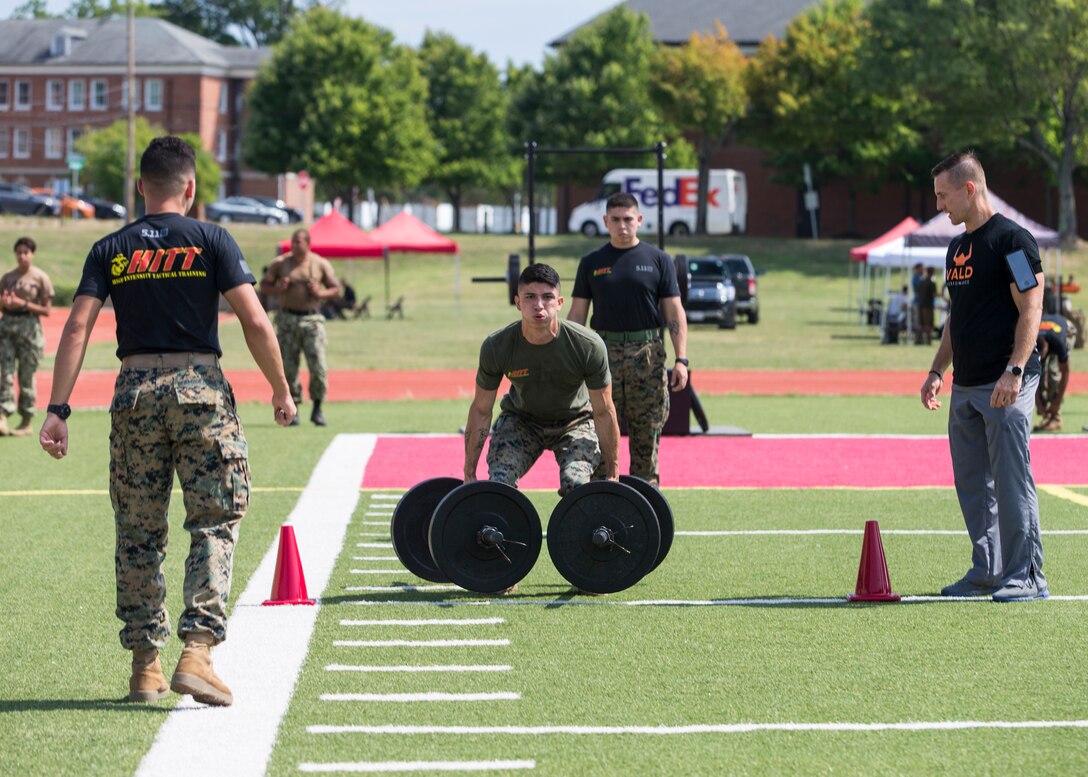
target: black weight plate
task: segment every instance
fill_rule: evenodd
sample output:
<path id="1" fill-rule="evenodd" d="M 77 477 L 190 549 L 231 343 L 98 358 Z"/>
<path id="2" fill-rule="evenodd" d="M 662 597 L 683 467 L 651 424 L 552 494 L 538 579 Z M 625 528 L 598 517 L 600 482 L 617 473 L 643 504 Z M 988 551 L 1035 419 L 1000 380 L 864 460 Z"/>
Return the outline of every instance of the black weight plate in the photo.
<path id="1" fill-rule="evenodd" d="M 396 504 L 391 521 L 391 538 L 394 550 L 401 563 L 414 575 L 432 582 L 447 582 L 448 578 L 440 571 L 431 555 L 428 544 L 428 532 L 434 510 L 444 497 L 464 482 L 457 478 L 442 477 L 422 481 L 407 491 Z"/>
<path id="2" fill-rule="evenodd" d="M 640 493 L 650 504 L 658 520 L 661 533 L 661 540 L 656 560 L 651 570 L 656 569 L 666 557 L 671 548 L 675 531 L 673 515 L 669 504 L 663 494 L 648 482 L 636 476 L 628 475 L 621 475 L 618 481 L 624 484 L 630 486 Z"/>
<path id="3" fill-rule="evenodd" d="M 439 569 L 449 580 L 465 589 L 480 593 L 498 593 L 514 585 L 529 573 L 538 558 L 542 543 L 541 523 L 535 508 L 523 494 L 513 487 L 490 481 L 473 481 L 456 488 L 441 501 L 434 511 L 428 536 L 430 553 Z M 481 541 L 481 533 L 487 526 L 503 534 L 504 541 L 496 545 Z"/>
<path id="4" fill-rule="evenodd" d="M 656 562 L 661 540 L 661 532 L 656 515 L 649 502 L 632 487 L 612 481 L 593 481 L 568 492 L 554 509 L 548 525 L 547 540 L 549 553 L 557 569 L 564 578 L 580 590 L 590 593 L 612 593 L 631 587 L 649 572 Z M 595 543 L 595 537 L 609 540 Z"/>

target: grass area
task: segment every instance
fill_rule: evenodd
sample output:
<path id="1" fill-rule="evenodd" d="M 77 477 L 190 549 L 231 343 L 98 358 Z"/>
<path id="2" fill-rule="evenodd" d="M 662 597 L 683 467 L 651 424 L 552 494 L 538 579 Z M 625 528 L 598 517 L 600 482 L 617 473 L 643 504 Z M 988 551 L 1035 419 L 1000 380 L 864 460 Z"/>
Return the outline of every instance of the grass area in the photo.
<path id="1" fill-rule="evenodd" d="M 744 237 L 675 240 L 667 247 L 674 253 L 740 252 L 749 254 L 763 274 L 760 278 L 761 323 L 753 326 L 741 323 L 735 331 L 719 330 L 714 324 L 691 326 L 688 351 L 695 369 L 909 369 L 927 370 L 932 356 L 931 348 L 881 346 L 876 328 L 859 325 L 846 264 L 851 241 L 806 241 Z M 329 323 L 329 361 L 331 369 L 440 369 L 473 367 L 483 337 L 514 319 L 516 311 L 505 303 L 504 285 L 471 283 L 471 278 L 503 275 L 509 253 L 519 253 L 527 261 L 527 238 L 508 235 L 458 235 L 462 250 L 459 283 L 452 256 L 393 254 L 389 265 L 389 297 L 405 296 L 406 319 L 387 320 L 381 315 L 386 297 L 384 267 L 381 261 L 336 262 L 337 270 L 352 282 L 360 298 L 371 296 L 376 319 Z M 39 243 L 37 262 L 60 288 L 75 289 L 88 247 L 108 228 L 93 222 L 66 222 L 0 217 L 0 245 L 11 245 L 19 234 L 30 232 Z M 575 235 L 537 237 L 537 259 L 557 266 L 569 294 L 579 257 L 602 242 Z M 290 228 L 234 224 L 229 226 L 256 271 L 274 256 L 276 243 L 290 234 Z M 251 367 L 239 326 L 229 325 L 221 333 L 228 368 Z M 106 343 L 90 347 L 85 367 L 107 370 L 116 366 L 113 344 Z M 1063 272 L 1083 276 L 1088 269 L 1088 250 L 1063 255 Z M 1084 304 L 1075 296 L 1075 307 Z"/>

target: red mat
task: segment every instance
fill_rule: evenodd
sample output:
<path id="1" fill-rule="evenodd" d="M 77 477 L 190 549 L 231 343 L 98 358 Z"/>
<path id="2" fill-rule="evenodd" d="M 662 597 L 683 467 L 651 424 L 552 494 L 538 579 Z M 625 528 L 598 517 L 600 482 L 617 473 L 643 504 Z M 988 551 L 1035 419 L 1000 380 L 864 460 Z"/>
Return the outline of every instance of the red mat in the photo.
<path id="1" fill-rule="evenodd" d="M 664 488 L 683 487 L 782 488 L 787 487 L 888 487 L 949 486 L 953 484 L 947 438 L 937 437 L 714 437 L 663 437 L 660 452 L 661 483 Z M 464 454 L 462 437 L 381 437 L 363 475 L 362 488 L 407 488 L 422 480 L 440 476 L 460 478 Z M 1032 438 L 1031 446 L 1033 471 L 1037 483 L 1066 485 L 1085 484 L 1084 460 L 1088 460 L 1088 436 Z M 551 453 L 546 453 L 520 482 L 521 488 L 558 490 L 558 468 Z M 625 438 L 621 446 L 621 473 L 629 469 Z M 486 451 L 477 472 L 480 477 L 486 477 Z"/>

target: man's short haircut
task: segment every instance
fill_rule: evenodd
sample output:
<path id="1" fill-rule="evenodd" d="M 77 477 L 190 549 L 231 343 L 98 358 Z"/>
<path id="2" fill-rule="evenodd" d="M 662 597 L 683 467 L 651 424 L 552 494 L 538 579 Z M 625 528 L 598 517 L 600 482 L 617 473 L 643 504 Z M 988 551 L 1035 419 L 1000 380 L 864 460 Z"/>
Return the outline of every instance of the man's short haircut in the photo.
<path id="1" fill-rule="evenodd" d="M 184 191 L 187 180 L 195 175 L 196 167 L 196 158 L 195 151 L 189 143 L 177 136 L 162 136 L 152 140 L 141 156 L 140 167 L 140 176 L 145 190 L 150 187 L 158 196 L 176 196 Z"/>
<path id="2" fill-rule="evenodd" d="M 637 211 L 639 207 L 637 199 L 631 194 L 626 192 L 617 192 L 609 197 L 606 203 L 606 212 L 614 208 L 633 208 Z"/>
<path id="3" fill-rule="evenodd" d="M 37 248 L 36 243 L 33 239 L 27 236 L 25 236 L 17 239 L 14 244 L 13 251 L 18 251 L 21 246 L 25 246 L 31 253 L 35 253 Z"/>
<path id="4" fill-rule="evenodd" d="M 560 287 L 560 278 L 558 273 L 555 269 L 548 265 L 540 263 L 536 263 L 527 266 L 521 273 L 518 280 L 518 284 L 519 288 L 526 285 L 534 283 L 542 283 L 557 289 Z"/>
<path id="5" fill-rule="evenodd" d="M 932 177 L 935 178 L 942 173 L 947 172 L 949 181 L 953 187 L 963 187 L 968 180 L 974 182 L 979 189 L 986 190 L 985 174 L 982 166 L 973 151 L 968 150 L 952 154 L 934 166 L 931 172 Z"/>
<path id="6" fill-rule="evenodd" d="M 310 245 L 311 241 L 309 230 L 304 228 L 301 228 L 294 231 L 291 236 L 291 240 L 293 243 L 295 239 L 300 236 L 304 237 L 308 247 Z"/>

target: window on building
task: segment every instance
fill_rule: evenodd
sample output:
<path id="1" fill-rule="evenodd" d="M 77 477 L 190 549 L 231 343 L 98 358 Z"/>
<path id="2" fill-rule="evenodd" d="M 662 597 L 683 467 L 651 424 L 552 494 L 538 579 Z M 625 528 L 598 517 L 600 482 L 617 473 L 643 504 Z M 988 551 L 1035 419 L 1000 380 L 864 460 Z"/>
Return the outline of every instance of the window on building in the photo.
<path id="1" fill-rule="evenodd" d="M 150 111 L 161 111 L 163 107 L 163 81 L 160 79 L 146 79 L 144 85 L 144 102 L 145 110 Z"/>
<path id="2" fill-rule="evenodd" d="M 67 153 L 70 154 L 77 153 L 75 145 L 77 140 L 83 135 L 83 128 L 69 128 L 67 131 Z"/>
<path id="3" fill-rule="evenodd" d="M 68 107 L 70 111 L 81 111 L 85 109 L 86 102 L 85 87 L 85 81 L 81 79 L 71 79 L 69 82 L 68 95 Z"/>
<path id="4" fill-rule="evenodd" d="M 129 93 L 129 89 L 128 78 L 122 80 L 121 107 L 125 109 L 128 109 Z M 134 107 L 137 111 L 141 109 L 140 98 L 140 79 L 135 79 L 135 87 L 136 103 Z"/>
<path id="5" fill-rule="evenodd" d="M 8 110 L 10 107 L 10 85 L 8 80 L 0 80 L 0 110 Z"/>
<path id="6" fill-rule="evenodd" d="M 91 85 L 90 106 L 92 110 L 105 110 L 108 106 L 108 85 L 106 81 L 101 79 L 96 79 L 91 81 Z"/>
<path id="7" fill-rule="evenodd" d="M 224 115 L 228 113 L 229 98 L 228 97 L 228 83 L 222 80 L 219 85 L 220 89 L 219 109 L 219 113 Z"/>
<path id="8" fill-rule="evenodd" d="M 25 159 L 30 157 L 30 132 L 29 128 L 15 128 L 13 136 L 13 157 L 21 159 Z"/>
<path id="9" fill-rule="evenodd" d="M 228 134 L 226 130 L 219 130 L 217 134 L 216 155 L 216 160 L 220 162 L 225 162 L 227 159 L 228 145 Z"/>
<path id="10" fill-rule="evenodd" d="M 64 106 L 64 85 L 62 80 L 48 80 L 46 83 L 46 106 L 47 110 L 56 111 L 62 110 Z"/>
<path id="11" fill-rule="evenodd" d="M 0 159 L 5 159 L 9 157 L 10 130 L 6 127 L 0 127 Z"/>
<path id="12" fill-rule="evenodd" d="M 31 89 L 31 82 L 28 80 L 17 80 L 15 83 L 15 106 L 16 110 L 29 110 L 31 107 L 32 94 Z"/>
<path id="13" fill-rule="evenodd" d="M 51 159 L 58 159 L 62 157 L 64 149 L 63 144 L 64 139 L 61 127 L 47 127 L 45 131 L 45 157 Z"/>

